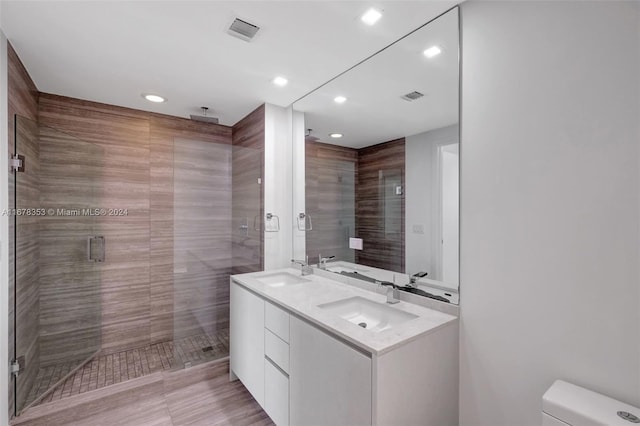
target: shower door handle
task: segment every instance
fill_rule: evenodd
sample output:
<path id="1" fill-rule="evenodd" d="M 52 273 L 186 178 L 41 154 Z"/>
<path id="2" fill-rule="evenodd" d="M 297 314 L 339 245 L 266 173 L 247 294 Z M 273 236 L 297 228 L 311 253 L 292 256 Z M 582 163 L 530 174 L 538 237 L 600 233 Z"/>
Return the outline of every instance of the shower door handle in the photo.
<path id="1" fill-rule="evenodd" d="M 106 252 L 105 237 L 103 236 L 88 236 L 87 239 L 87 251 L 88 261 L 93 262 L 105 262 L 105 250 Z"/>
<path id="2" fill-rule="evenodd" d="M 239 227 L 240 230 L 244 232 L 246 238 L 247 237 L 249 236 L 249 218 L 247 217 L 245 218 L 244 219 L 244 223 L 242 223 Z"/>

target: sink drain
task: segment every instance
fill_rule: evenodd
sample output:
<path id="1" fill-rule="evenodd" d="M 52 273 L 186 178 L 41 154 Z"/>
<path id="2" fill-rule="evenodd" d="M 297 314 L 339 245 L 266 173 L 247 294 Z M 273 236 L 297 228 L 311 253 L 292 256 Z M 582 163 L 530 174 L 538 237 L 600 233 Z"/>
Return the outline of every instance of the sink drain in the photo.
<path id="1" fill-rule="evenodd" d="M 367 323 L 366 322 L 362 322 L 358 324 L 360 327 L 365 328 L 367 327 Z"/>

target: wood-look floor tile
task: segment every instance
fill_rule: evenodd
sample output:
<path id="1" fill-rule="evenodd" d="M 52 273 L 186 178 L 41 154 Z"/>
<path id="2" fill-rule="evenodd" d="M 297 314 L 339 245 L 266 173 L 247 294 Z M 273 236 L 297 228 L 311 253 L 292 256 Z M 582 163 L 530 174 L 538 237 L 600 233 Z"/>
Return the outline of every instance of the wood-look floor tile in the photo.
<path id="1" fill-rule="evenodd" d="M 182 370 L 159 372 L 137 379 L 36 407 L 12 421 L 12 425 L 31 426 L 106 426 L 119 425 L 126 426 L 241 425 L 274 425 L 270 419 L 239 381 L 229 382 L 228 374 L 229 368 L 228 360 L 222 360 Z"/>
<path id="2" fill-rule="evenodd" d="M 253 425 L 257 424 L 266 425 L 274 425 L 270 419 L 239 381 L 229 382 L 228 377 L 228 364 L 226 364 L 223 373 L 215 377 L 181 388 L 166 393 L 166 400 L 175 425 Z"/>

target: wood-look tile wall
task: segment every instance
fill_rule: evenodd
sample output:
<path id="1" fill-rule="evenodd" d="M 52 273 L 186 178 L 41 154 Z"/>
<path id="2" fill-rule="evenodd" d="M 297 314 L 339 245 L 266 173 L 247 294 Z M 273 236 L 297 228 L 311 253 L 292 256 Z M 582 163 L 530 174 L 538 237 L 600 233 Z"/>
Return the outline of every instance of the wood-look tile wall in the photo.
<path id="1" fill-rule="evenodd" d="M 100 265 L 87 260 L 87 237 L 101 234 L 99 218 L 84 215 L 70 216 L 48 214 L 37 218 L 40 226 L 37 236 L 40 247 L 40 278 L 39 282 L 40 296 L 40 327 L 41 367 L 64 362 L 74 362 L 78 365 L 100 349 L 101 323 L 100 311 L 101 299 Z M 48 127 L 39 125 L 39 143 L 41 163 L 40 184 L 40 207 L 47 209 L 66 209 L 70 210 L 92 208 L 99 204 L 101 195 L 100 184 L 102 177 L 102 150 L 93 145 Z"/>
<path id="2" fill-rule="evenodd" d="M 174 330 L 174 221 L 174 140 L 179 138 L 224 145 L 231 145 L 231 127 L 201 123 L 52 95 L 42 94 L 40 98 L 40 123 L 60 130 L 102 149 L 99 207 L 127 209 L 127 216 L 105 216 L 99 218 L 100 234 L 105 236 L 107 245 L 106 262 L 99 265 L 102 290 L 102 351 L 111 352 L 173 338 Z M 221 234 L 228 232 L 229 225 L 224 221 L 215 221 L 215 211 L 210 221 L 202 222 L 202 226 Z M 202 184 L 206 185 L 207 175 L 202 175 Z M 230 174 L 228 168 L 223 167 L 222 174 Z M 52 344 L 59 344 L 57 339 L 52 339 Z"/>
<path id="3" fill-rule="evenodd" d="M 232 242 L 233 270 L 234 274 L 259 271 L 263 269 L 264 234 L 262 230 L 264 213 L 263 197 L 264 159 L 265 107 L 262 105 L 233 126 L 232 181 L 233 190 L 232 209 L 232 229 L 233 233 Z"/>
<path id="4" fill-rule="evenodd" d="M 150 140 L 150 259 L 151 266 L 150 275 L 150 307 L 150 341 L 154 343 L 172 339 L 174 332 L 174 286 L 174 247 L 173 243 L 174 227 L 174 139 L 188 140 L 227 145 L 231 144 L 231 128 L 152 114 L 150 118 L 151 127 Z M 215 232 L 228 231 L 228 226 L 223 224 L 210 231 Z M 227 252 L 231 251 L 229 246 Z"/>
<path id="5" fill-rule="evenodd" d="M 52 95 L 41 94 L 39 105 L 40 124 L 70 135 L 102 150 L 99 181 L 99 194 L 95 197 L 100 204 L 93 207 L 128 209 L 127 216 L 103 216 L 98 219 L 98 234 L 106 238 L 106 262 L 98 264 L 101 283 L 102 305 L 102 347 L 108 351 L 133 345 L 148 344 L 150 333 L 149 243 L 150 239 L 149 220 L 149 120 L 140 113 Z M 76 189 L 83 177 L 78 176 L 76 186 L 70 182 L 64 187 L 48 186 L 44 202 L 67 202 L 69 194 L 77 194 Z M 53 251 L 52 247 L 46 250 L 52 259 L 41 266 L 44 275 L 65 274 L 64 262 L 68 253 Z M 42 299 L 41 303 L 44 309 L 51 302 L 52 315 L 40 319 L 43 330 L 50 329 L 49 318 L 52 323 L 63 321 L 64 313 L 55 307 L 56 300 Z M 42 162 L 51 164 L 50 175 L 64 176 L 66 172 L 63 162 L 57 160 L 55 156 L 60 155 L 55 149 L 47 150 L 42 152 L 50 153 L 51 157 L 41 158 Z M 60 336 L 53 334 L 50 339 L 43 335 L 43 352 L 55 354 L 60 352 Z M 63 228 L 55 236 L 52 228 L 50 238 L 53 245 L 59 239 L 67 238 Z M 71 336 L 81 337 L 82 333 L 76 328 L 64 327 Z M 47 223 L 57 224 L 57 217 L 45 222 L 43 232 L 48 233 Z M 61 283 L 65 278 L 60 276 L 52 282 Z M 74 345 L 67 341 L 65 353 Z M 42 139 L 43 148 L 48 143 L 48 139 Z M 84 345 L 81 338 L 76 345 Z"/>
<path id="6" fill-rule="evenodd" d="M 101 216 L 93 219 L 49 217 L 41 219 L 31 238 L 20 234 L 19 242 L 31 242 L 23 248 L 32 261 L 21 263 L 33 269 L 19 272 L 23 294 L 20 311 L 25 315 L 18 323 L 19 345 L 26 345 L 28 370 L 19 377 L 26 381 L 36 377 L 39 367 L 84 356 L 100 336 L 103 353 L 113 353 L 125 349 L 173 339 L 176 332 L 183 334 L 200 329 L 212 329 L 228 327 L 228 276 L 233 262 L 238 262 L 238 271 L 254 271 L 263 268 L 263 232 L 253 230 L 253 219 L 262 217 L 262 189 L 264 145 L 264 106 L 259 107 L 234 127 L 210 124 L 38 92 L 14 51 L 9 49 L 9 111 L 38 121 L 38 134 L 30 139 L 39 143 L 19 149 L 40 180 L 29 180 L 28 198 L 36 207 L 63 208 L 90 207 L 127 210 L 125 216 Z M 192 244 L 201 248 L 197 262 L 207 270 L 176 289 L 174 236 L 176 229 L 176 202 L 186 201 L 174 196 L 174 140 L 203 145 L 191 159 L 200 172 L 190 173 L 187 165 L 185 188 L 204 189 L 214 202 L 213 206 L 200 206 L 197 215 L 188 217 L 189 229 L 200 224 L 207 234 L 187 232 Z M 105 235 L 107 251 L 105 263 L 76 262 L 87 253 L 85 235 Z M 249 239 L 234 218 L 248 217 Z M 201 294 L 208 294 L 207 300 L 199 299 L 196 310 L 186 307 Z M 9 152 L 13 154 L 13 120 L 9 122 L 10 141 Z M 211 239 L 215 247 L 199 247 L 199 242 Z M 24 286 L 23 278 L 30 274 L 34 285 Z M 233 184 L 239 186 L 238 196 L 231 197 Z M 186 206 L 179 214 L 189 215 L 193 210 Z M 10 358 L 14 354 L 10 335 Z M 101 311 L 100 319 L 90 317 Z M 14 398 L 10 393 L 11 412 Z"/>
<path id="7" fill-rule="evenodd" d="M 349 249 L 349 237 L 356 236 L 355 221 L 355 187 L 357 177 L 358 157 L 358 150 L 313 141 L 305 143 L 305 163 L 306 185 L 305 195 L 306 213 L 311 217 L 312 229 L 306 233 L 306 253 L 313 263 L 319 255 L 325 256 L 336 256 L 336 259 L 353 262 L 355 258 L 354 250 Z"/>
<path id="8" fill-rule="evenodd" d="M 19 244 L 16 248 L 21 261 L 17 264 L 17 271 L 14 271 L 14 249 L 9 252 L 9 340 L 8 363 L 13 357 L 16 348 L 19 355 L 25 355 L 27 366 L 38 366 L 40 353 L 39 340 L 39 289 L 38 282 L 39 276 L 38 259 L 39 253 L 37 221 L 31 218 L 22 218 L 17 230 Z M 15 201 L 23 208 L 33 207 L 38 204 L 39 154 L 37 140 L 38 92 L 36 87 L 11 45 L 8 44 L 8 110 L 9 154 L 14 155 L 14 114 L 27 118 L 21 121 L 18 129 L 20 150 L 30 156 L 26 173 L 20 175 L 20 187 L 15 200 L 13 196 L 15 187 L 13 175 L 10 171 L 9 203 L 11 207 Z M 19 378 L 17 399 L 20 406 L 25 400 L 38 371 L 36 367 L 24 371 Z M 15 272 L 22 285 L 18 288 L 17 301 L 19 305 L 17 323 L 17 347 L 14 349 L 14 291 L 15 287 L 14 276 Z M 9 406 L 10 416 L 14 411 L 14 379 L 11 375 L 9 379 Z M 10 217 L 10 235 L 14 235 L 14 220 Z"/>
<path id="9" fill-rule="evenodd" d="M 231 244 L 232 233 L 231 174 L 231 160 L 232 148 L 230 144 L 214 144 L 201 140 L 176 139 L 174 150 L 174 283 L 174 340 L 195 335 L 215 335 L 221 330 L 229 330 L 229 278 L 232 263 Z M 188 362 L 192 360 L 177 360 L 177 362 Z"/>
<path id="10" fill-rule="evenodd" d="M 405 140 L 403 138 L 364 148 L 358 150 L 358 173 L 356 191 L 356 222 L 357 236 L 363 239 L 363 250 L 356 252 L 356 259 L 357 263 L 395 271 L 404 271 L 405 261 L 405 223 L 404 218 L 405 202 L 404 198 Z M 385 179 L 397 181 L 402 188 L 402 195 L 395 195 L 385 194 L 383 190 Z M 384 204 L 393 202 L 392 206 Z"/>

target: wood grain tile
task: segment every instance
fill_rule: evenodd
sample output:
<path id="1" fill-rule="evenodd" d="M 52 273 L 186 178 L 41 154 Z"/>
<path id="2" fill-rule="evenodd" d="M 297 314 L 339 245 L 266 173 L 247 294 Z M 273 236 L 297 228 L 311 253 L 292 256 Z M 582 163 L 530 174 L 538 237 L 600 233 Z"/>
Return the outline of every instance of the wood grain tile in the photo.
<path id="1" fill-rule="evenodd" d="M 215 334 L 216 330 L 228 328 L 229 285 L 228 278 L 231 271 L 231 222 L 231 146 L 226 144 L 214 144 L 205 141 L 182 139 L 176 139 L 174 146 L 174 195 L 173 199 L 174 219 L 174 262 L 176 270 L 173 279 L 173 289 L 174 341 L 200 334 Z M 191 359 L 192 352 L 187 341 L 180 355 Z M 203 353 L 198 350 L 195 354 Z"/>
<path id="2" fill-rule="evenodd" d="M 239 381 L 229 382 L 228 375 L 228 359 L 178 371 L 153 373 L 144 377 L 39 406 L 13 420 L 12 425 L 36 426 L 79 425 L 217 425 L 274 425 L 270 419 Z"/>
<path id="3" fill-rule="evenodd" d="M 349 249 L 349 237 L 355 237 L 356 233 L 355 220 L 355 208 L 356 202 L 355 191 L 357 175 L 358 151 L 354 149 L 341 147 L 315 141 L 306 143 L 305 156 L 306 181 L 305 202 L 307 214 L 311 217 L 312 229 L 306 233 L 306 252 L 312 262 L 317 262 L 318 255 L 329 256 L 335 256 L 339 260 L 354 262 L 355 258 L 354 250 Z"/>
<path id="4" fill-rule="evenodd" d="M 358 237 L 363 239 L 363 250 L 356 251 L 356 263 L 396 271 L 404 271 L 405 250 L 404 246 L 405 232 L 404 215 L 405 203 L 403 190 L 401 195 L 385 194 L 385 189 L 389 191 L 388 185 L 385 187 L 385 180 L 396 182 L 404 188 L 405 139 L 400 139 L 387 142 L 358 150 L 358 169 L 356 191 L 356 233 Z"/>
<path id="5" fill-rule="evenodd" d="M 263 269 L 264 233 L 261 229 L 264 212 L 263 200 L 264 188 L 258 181 L 264 181 L 264 143 L 265 109 L 263 104 L 233 126 L 232 176 L 233 198 L 232 202 L 233 232 L 232 244 L 233 266 L 233 274 L 259 271 Z"/>
<path id="6" fill-rule="evenodd" d="M 194 372 L 186 370 L 180 375 L 165 374 L 165 388 L 167 404 L 175 425 L 272 425 L 273 423 L 270 419 L 239 381 L 229 382 L 228 377 L 228 361 L 210 365 L 206 364 Z"/>
<path id="7" fill-rule="evenodd" d="M 19 278 L 36 284 L 19 289 L 19 323 L 26 326 L 19 334 L 19 351 L 27 354 L 30 369 L 20 377 L 27 384 L 41 378 L 37 386 L 25 385 L 20 397 L 23 402 L 30 391 L 39 395 L 82 362 L 99 345 L 107 358 L 91 361 L 46 395 L 45 403 L 149 374 L 156 368 L 170 368 L 176 351 L 186 360 L 206 361 L 211 358 L 197 349 L 208 342 L 214 354 L 228 347 L 228 337 L 218 334 L 228 328 L 228 278 L 234 262 L 244 271 L 262 269 L 263 232 L 252 230 L 246 239 L 233 221 L 244 216 L 253 230 L 253 217 L 262 217 L 262 186 L 256 181 L 263 176 L 264 106 L 259 107 L 234 127 L 208 124 L 38 92 L 12 48 L 9 53 L 9 111 L 40 122 L 31 147 L 25 147 L 35 177 L 24 181 L 24 198 L 36 207 L 55 208 L 95 207 L 128 209 L 128 216 L 87 219 L 52 217 L 23 223 L 21 260 L 32 269 L 18 272 Z M 187 225 L 183 233 L 179 228 L 178 237 L 189 242 L 188 277 L 175 278 L 175 253 L 185 254 L 176 244 L 176 210 L 181 208 L 179 222 Z M 105 235 L 107 243 L 107 261 L 97 265 L 81 261 L 86 254 L 87 235 Z M 187 144 L 191 158 L 182 164 L 185 191 L 174 190 L 176 142 Z M 138 347 L 132 365 L 125 351 Z M 232 197 L 231 190 L 237 183 L 241 190 Z M 166 342 L 174 338 L 183 343 L 174 345 Z M 208 340 L 195 334 L 216 335 Z M 38 238 L 28 238 L 28 232 L 37 233 Z M 208 197 L 210 204 L 200 202 Z M 99 185 L 91 183 L 94 176 Z"/>
<path id="8" fill-rule="evenodd" d="M 151 125 L 150 132 L 150 228 L 151 232 L 150 247 L 151 252 L 150 261 L 151 265 L 150 280 L 153 284 L 150 289 L 151 315 L 151 342 L 157 342 L 173 338 L 174 246 L 174 141 L 179 140 L 189 140 L 218 145 L 231 145 L 231 127 L 211 125 L 172 117 L 153 115 L 150 119 Z"/>
<path id="9" fill-rule="evenodd" d="M 122 114 L 117 110 L 97 105 L 89 107 L 87 103 L 56 96 L 41 94 L 39 102 L 39 116 L 41 125 L 56 129 L 100 149 L 102 154 L 93 174 L 98 174 L 99 186 L 90 199 L 98 202 L 93 207 L 128 209 L 128 216 L 106 216 L 97 218 L 97 235 L 105 235 L 107 247 L 107 261 L 98 265 L 101 285 L 102 335 L 102 348 L 113 350 L 149 342 L 149 137 L 149 123 L 145 118 Z M 65 179 L 64 161 L 58 161 L 67 151 L 56 145 L 47 158 L 51 171 L 47 180 L 46 196 L 41 200 L 43 204 L 69 203 L 68 185 L 59 185 L 58 179 Z M 54 338 L 43 341 L 43 352 L 50 354 L 60 353 L 56 345 L 60 338 Z M 52 254 L 59 253 L 61 259 L 51 259 L 43 269 L 55 268 L 64 260 L 65 252 L 51 250 Z M 79 198 L 86 199 L 87 193 L 77 192 L 77 187 L 72 187 Z M 73 339 L 74 333 L 66 333 L 66 340 Z M 52 309 L 53 316 L 51 321 L 55 321 L 56 309 Z M 46 146 L 49 140 L 43 139 L 41 144 Z M 48 303 L 51 298 L 43 298 L 43 303 Z M 60 218 L 53 218 L 50 222 L 57 222 Z M 53 243 L 59 236 L 52 236 Z M 44 318 L 45 327 L 49 318 Z"/>

